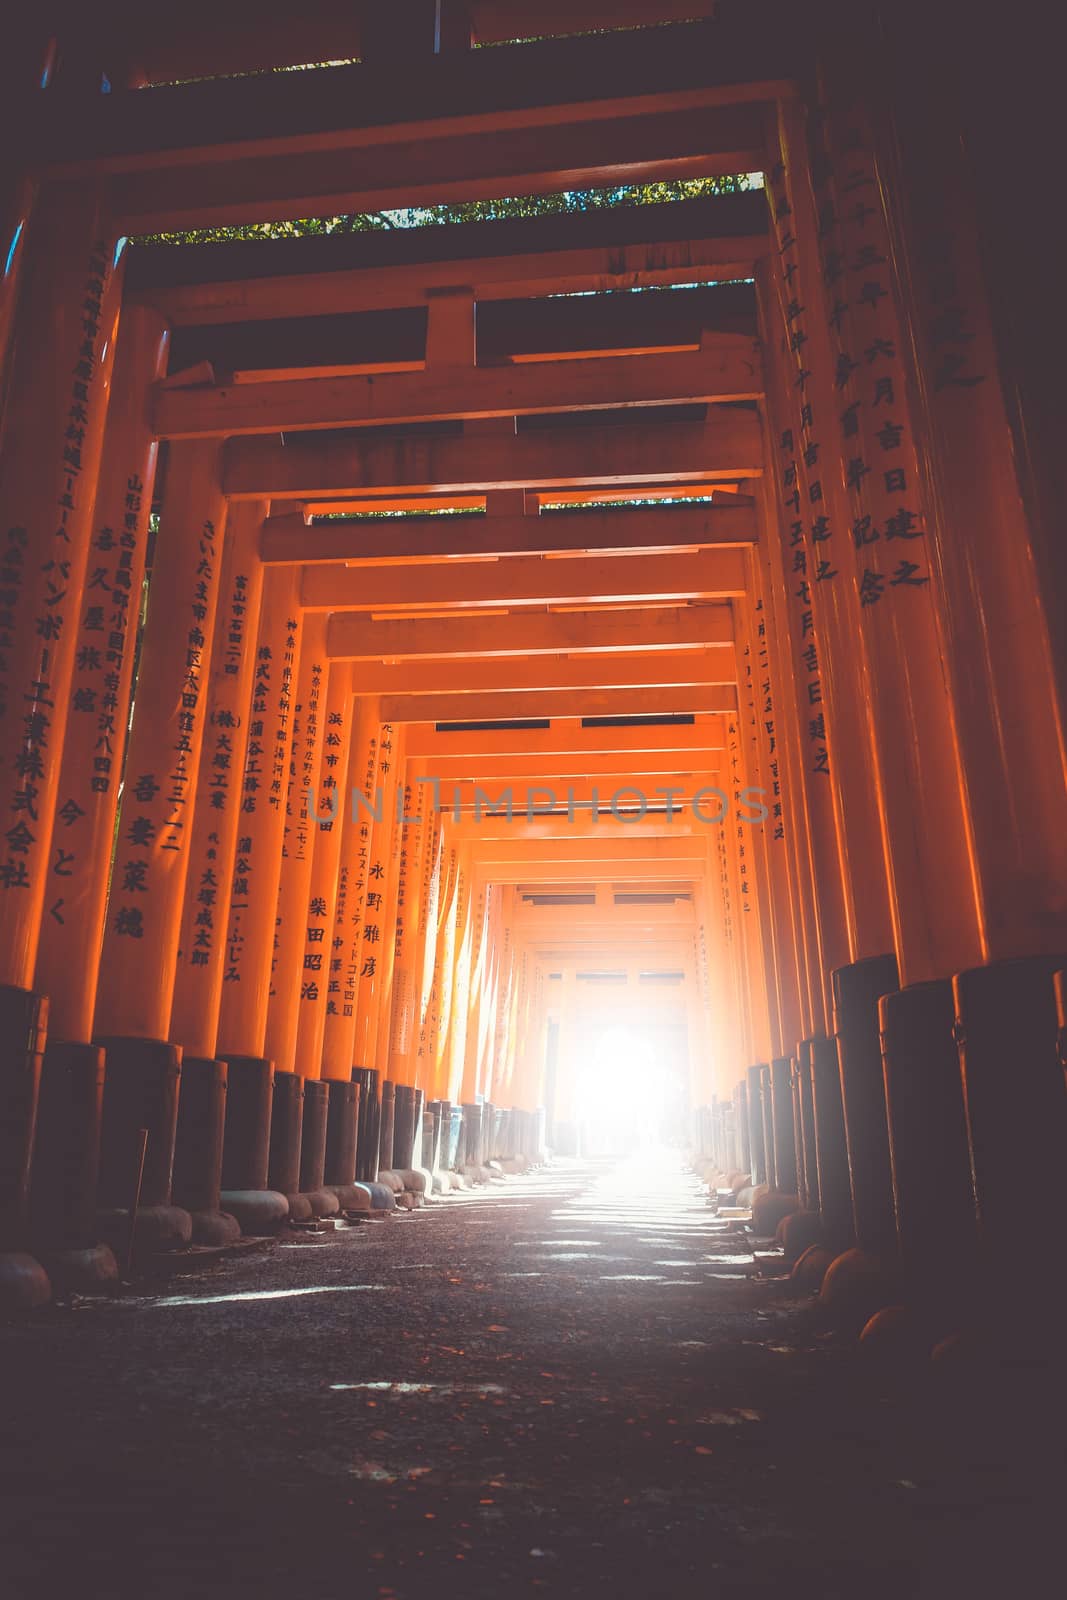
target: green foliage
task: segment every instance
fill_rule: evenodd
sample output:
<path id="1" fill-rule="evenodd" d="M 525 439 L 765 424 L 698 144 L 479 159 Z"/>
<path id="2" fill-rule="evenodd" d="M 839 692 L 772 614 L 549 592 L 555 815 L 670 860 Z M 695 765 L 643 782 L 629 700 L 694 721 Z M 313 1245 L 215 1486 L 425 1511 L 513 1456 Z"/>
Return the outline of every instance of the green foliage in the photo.
<path id="1" fill-rule="evenodd" d="M 509 219 L 578 212 L 622 206 L 643 205 L 737 192 L 762 185 L 761 174 L 732 175 L 493 199 L 359 214 L 204 229 L 154 235 L 139 239 L 136 243 L 170 244 L 289 238 Z"/>

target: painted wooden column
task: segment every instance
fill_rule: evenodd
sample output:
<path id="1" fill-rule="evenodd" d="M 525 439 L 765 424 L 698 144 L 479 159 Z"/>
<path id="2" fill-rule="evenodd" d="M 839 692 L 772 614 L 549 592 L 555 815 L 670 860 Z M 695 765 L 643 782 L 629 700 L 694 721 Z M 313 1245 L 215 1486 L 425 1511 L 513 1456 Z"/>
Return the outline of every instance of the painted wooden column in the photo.
<path id="1" fill-rule="evenodd" d="M 158 314 L 149 308 L 127 307 L 122 319 L 98 485 L 93 508 L 86 586 L 77 621 L 72 682 L 51 838 L 47 889 L 34 983 L 49 999 L 49 1044 L 44 1058 L 33 1193 L 34 1229 L 44 1248 L 71 1247 L 56 1267 L 65 1277 L 108 1269 L 104 1248 L 93 1250 L 104 1066 L 103 1050 L 90 1042 L 119 795 L 126 744 L 133 671 L 142 606 L 149 521 L 158 448 L 147 417 L 149 387 L 165 367 L 169 333 Z"/>
<path id="2" fill-rule="evenodd" d="M 403 821 L 394 954 L 394 970 L 387 1047 L 390 1077 L 397 1083 L 413 1090 L 416 1086 L 416 1057 L 421 1002 L 422 961 L 427 931 L 427 900 L 439 832 L 428 785 L 415 783 L 412 765 L 409 761 L 403 791 Z"/>
<path id="3" fill-rule="evenodd" d="M 928 505 L 925 539 L 953 700 L 984 933 L 980 957 L 954 976 L 952 1012 L 959 1050 L 980 1243 L 988 1261 L 1037 1285 L 1047 1277 L 1037 1234 L 1021 1242 L 1006 1152 L 1026 1151 L 1029 1205 L 1035 1215 L 1060 1215 L 1062 1148 L 1067 1137 L 1067 1101 L 1056 1045 L 1052 977 L 1067 947 L 1067 671 L 1061 650 L 1064 608 L 1062 535 L 1032 476 L 1036 456 L 1056 430 L 1055 406 L 1028 416 L 1016 317 L 1006 296 L 996 326 L 984 272 L 991 258 L 976 221 L 978 183 L 958 122 L 954 95 L 937 93 L 909 122 L 876 95 L 880 123 L 875 158 L 879 199 L 887 205 L 889 253 L 901 295 L 903 335 Z M 923 1019 L 888 1015 L 894 1075 Z M 916 60 L 908 69 L 923 94 L 926 67 Z M 843 98 L 842 121 L 855 126 L 855 104 Z M 1041 355 L 1049 384 L 1057 382 L 1057 367 Z M 943 1049 L 936 1070 L 948 1070 Z"/>
<path id="4" fill-rule="evenodd" d="M 228 1064 L 228 1078 L 221 1201 L 247 1231 L 266 1231 L 289 1213 L 284 1193 L 267 1190 L 274 1075 L 274 1063 L 264 1052 L 295 698 L 303 626 L 299 602 L 299 574 L 296 568 L 276 568 L 265 572 L 255 648 L 247 742 L 241 779 L 239 822 L 229 891 L 216 1054 Z"/>
<path id="5" fill-rule="evenodd" d="M 238 502 L 229 511 L 208 689 L 205 737 L 200 757 L 170 1023 L 170 1039 L 183 1050 L 173 1189 L 174 1201 L 192 1213 L 194 1236 L 200 1243 L 224 1243 L 237 1232 L 237 1222 L 220 1209 L 225 1121 L 229 1068 L 215 1055 L 222 992 L 230 895 L 241 819 L 242 783 L 248 739 L 263 573 L 259 555 L 260 532 L 267 502 Z"/>
<path id="6" fill-rule="evenodd" d="M 374 816 L 374 803 L 380 734 L 379 704 L 376 696 L 359 696 L 350 704 L 351 740 L 348 783 L 341 805 L 341 833 L 323 1018 L 321 1074 L 329 1096 L 329 1123 L 324 1172 L 324 1183 L 336 1192 L 342 1209 L 365 1208 L 365 1193 L 354 1187 L 356 1178 L 374 1178 L 377 1168 L 379 1095 L 372 1076 L 360 1068 L 355 1057 L 357 999 L 364 956 L 362 932 Z"/>
<path id="7" fill-rule="evenodd" d="M 354 703 L 349 791 L 343 811 L 343 824 L 330 975 L 328 984 L 323 1044 L 322 1075 L 332 1080 L 350 1080 L 353 1067 L 359 1065 L 355 1053 L 357 997 L 363 960 L 362 921 L 371 855 L 380 730 L 377 696 L 358 696 Z"/>
<path id="8" fill-rule="evenodd" d="M 171 1018 L 171 1038 L 190 1056 L 209 1060 L 215 1057 L 226 953 L 226 938 L 234 864 L 242 820 L 243 784 L 251 722 L 262 716 L 262 707 L 253 709 L 258 637 L 264 572 L 258 556 L 259 535 L 267 506 L 262 502 L 238 502 L 230 509 L 208 692 L 206 730 L 201 757 Z"/>
<path id="9" fill-rule="evenodd" d="M 361 1067 L 378 1069 L 380 1081 L 385 1079 L 388 1062 L 378 1059 L 378 1021 L 385 980 L 386 954 L 393 911 L 390 902 L 402 826 L 397 819 L 397 793 L 403 765 L 398 757 L 399 735 L 397 725 L 386 723 L 381 725 L 378 752 L 374 826 L 361 921 L 362 956 L 353 1060 Z"/>
<path id="10" fill-rule="evenodd" d="M 168 1040 L 182 908 L 197 795 L 196 780 L 205 727 L 214 626 L 219 596 L 226 508 L 220 485 L 220 444 L 210 441 L 172 447 L 168 461 L 167 487 L 149 587 L 149 600 L 137 680 L 94 1017 L 94 1035 L 108 1050 L 102 1133 L 101 1200 L 105 1208 L 121 1215 L 128 1195 L 138 1129 L 149 1130 L 139 1227 L 147 1241 L 173 1244 L 189 1239 L 189 1213 L 169 1205 L 182 1051 Z"/>
<path id="11" fill-rule="evenodd" d="M 312 612 L 305 615 L 288 763 L 282 855 L 277 904 L 271 987 L 264 1052 L 275 1060 L 277 1070 L 294 1071 L 301 990 L 309 983 L 318 988 L 316 976 L 305 976 L 302 959 L 315 826 L 310 815 L 310 804 L 316 797 L 322 769 L 330 665 L 325 650 L 325 614 Z M 338 681 L 348 669 L 339 663 Z"/>
<path id="12" fill-rule="evenodd" d="M 31 234 L 23 244 L 27 191 L 11 195 L 5 300 L 9 309 L 3 423 L 0 438 L 0 745 L 0 1238 L 0 1307 L 40 1304 L 50 1296 L 47 1275 L 26 1251 L 30 1176 L 43 1052 L 48 1025 L 48 996 L 31 990 L 43 917 L 50 913 L 50 846 L 75 653 L 77 621 L 84 599 L 93 500 L 97 484 L 119 313 L 124 241 L 116 245 L 98 194 L 89 187 L 58 186 L 43 193 L 34 208 Z"/>

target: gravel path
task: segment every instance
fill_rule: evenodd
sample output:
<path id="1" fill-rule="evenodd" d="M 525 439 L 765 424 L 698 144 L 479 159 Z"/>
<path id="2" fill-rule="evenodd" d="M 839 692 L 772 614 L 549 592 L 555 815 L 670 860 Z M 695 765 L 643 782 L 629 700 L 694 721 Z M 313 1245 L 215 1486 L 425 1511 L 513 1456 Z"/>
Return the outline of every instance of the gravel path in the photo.
<path id="1" fill-rule="evenodd" d="M 4 1594 L 11 1600 L 73 1592 L 79 1599 L 196 1600 L 197 1596 L 300 1600 L 519 1595 L 901 1597 L 1018 1592 L 1032 1545 L 1033 1494 L 1014 1465 L 944 1449 L 912 1392 L 882 1391 L 777 1283 L 757 1278 L 754 1262 L 671 1155 L 627 1164 L 565 1163 L 376 1224 L 292 1242 L 147 1294 L 56 1307 L 0 1331 L 5 1393 L 0 1453 Z"/>

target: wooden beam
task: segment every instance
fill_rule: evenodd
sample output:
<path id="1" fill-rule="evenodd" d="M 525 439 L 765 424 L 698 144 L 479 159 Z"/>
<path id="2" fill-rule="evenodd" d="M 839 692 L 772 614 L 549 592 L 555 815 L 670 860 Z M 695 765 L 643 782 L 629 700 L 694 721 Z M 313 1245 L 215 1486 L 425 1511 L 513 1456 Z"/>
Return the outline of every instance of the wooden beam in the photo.
<path id="1" fill-rule="evenodd" d="M 488 839 L 484 848 L 475 852 L 479 869 L 489 875 L 490 866 L 497 864 L 566 864 L 612 862 L 622 859 L 635 864 L 653 864 L 674 863 L 676 876 L 678 862 L 706 862 L 709 846 L 705 833 L 665 837 L 632 837 L 628 845 L 624 837 L 591 835 L 587 837 L 516 840 Z"/>
<path id="2" fill-rule="evenodd" d="M 541 613 L 523 612 L 499 616 L 393 621 L 368 619 L 365 614 L 334 614 L 327 627 L 327 654 L 333 659 L 360 661 L 415 661 L 434 657 L 439 664 L 429 670 L 440 672 L 442 661 L 600 651 L 633 652 L 719 647 L 724 653 L 733 649 L 734 637 L 732 609 L 727 605 L 695 604 L 682 607 L 658 607 Z"/>
<path id="3" fill-rule="evenodd" d="M 729 714 L 737 710 L 737 690 L 732 686 L 716 686 L 563 690 L 518 690 L 493 693 L 382 696 L 381 709 L 382 721 L 411 723 L 436 719 L 441 721 L 644 715 L 668 715 L 698 711 Z"/>
<path id="4" fill-rule="evenodd" d="M 660 425 L 532 429 L 514 434 L 484 434 L 461 438 L 420 434 L 382 439 L 351 437 L 339 440 L 293 437 L 283 444 L 260 438 L 233 439 L 226 444 L 222 487 L 230 498 L 296 498 L 355 493 L 366 489 L 426 492 L 449 490 L 464 493 L 535 486 L 585 486 L 759 476 L 762 470 L 761 431 L 756 413 L 718 406 L 707 423 L 665 423 Z"/>
<path id="5" fill-rule="evenodd" d="M 734 402 L 761 398 L 760 362 L 751 342 L 741 334 L 710 337 L 705 348 L 693 354 L 533 363 L 515 367 L 434 367 L 422 372 L 318 378 L 280 382 L 251 382 L 216 388 L 176 389 L 157 386 L 152 410 L 154 431 L 161 437 L 184 439 L 410 423 L 461 418 L 499 417 L 690 402 Z"/>
<path id="6" fill-rule="evenodd" d="M 577 719 L 561 719 L 550 728 L 488 729 L 461 731 L 437 731 L 432 720 L 408 729 L 405 751 L 409 760 L 424 760 L 435 773 L 476 778 L 493 772 L 486 762 L 503 756 L 514 770 L 521 772 L 526 758 L 561 757 L 560 772 L 566 772 L 563 759 L 595 757 L 602 754 L 625 755 L 627 766 L 638 753 L 678 754 L 680 768 L 698 757 L 701 770 L 707 764 L 707 757 L 725 749 L 725 734 L 722 717 L 706 715 L 689 724 L 676 723 L 584 728 Z M 634 765 L 634 771 L 648 770 Z"/>
<path id="7" fill-rule="evenodd" d="M 357 563 L 375 564 L 472 556 L 541 555 L 558 552 L 669 549 L 673 547 L 748 546 L 757 540 L 755 511 L 747 507 L 681 504 L 660 509 L 643 508 L 546 513 L 541 515 L 474 515 L 321 523 L 308 523 L 297 513 L 265 519 L 260 540 L 260 555 L 265 565 Z"/>
<path id="8" fill-rule="evenodd" d="M 442 785 L 442 795 L 457 796 L 461 805 L 473 802 L 474 786 L 491 787 L 494 793 L 510 786 L 516 793 L 539 785 L 573 787 L 576 799 L 589 799 L 594 786 L 600 795 L 609 795 L 629 781 L 639 780 L 651 789 L 668 784 L 683 787 L 687 795 L 717 779 L 722 758 L 719 752 L 649 752 L 613 753 L 549 754 L 523 757 L 465 755 L 460 757 L 436 757 L 431 769 Z"/>
<path id="9" fill-rule="evenodd" d="M 496 561 L 457 561 L 439 565 L 372 567 L 313 566 L 302 569 L 301 602 L 306 609 L 336 612 L 495 607 L 517 605 L 593 604 L 612 601 L 645 602 L 736 598 L 746 594 L 748 574 L 744 551 L 728 548 L 683 553 L 561 557 L 511 557 Z"/>
<path id="10" fill-rule="evenodd" d="M 582 187 L 709 171 L 745 172 L 761 167 L 763 146 L 757 102 L 772 98 L 780 82 L 753 81 L 766 66 L 793 69 L 776 31 L 694 24 L 460 54 L 446 62 L 404 63 L 401 70 L 367 64 L 126 93 L 109 105 L 79 104 L 77 120 L 27 100 L 24 138 L 49 176 L 78 178 L 111 173 L 110 194 L 119 230 L 140 232 L 417 205 L 424 202 Z"/>
<path id="11" fill-rule="evenodd" d="M 715 771 L 689 775 L 674 772 L 646 774 L 617 770 L 594 776 L 595 782 L 586 777 L 566 777 L 550 769 L 524 779 L 508 776 L 497 779 L 455 782 L 437 773 L 439 808 L 452 815 L 487 814 L 490 806 L 511 793 L 514 814 L 525 815 L 528 809 L 547 802 L 545 791 L 550 791 L 562 805 L 578 811 L 580 807 L 607 807 L 613 794 L 636 785 L 646 793 L 650 804 L 665 804 L 663 790 L 670 788 L 674 806 L 688 806 L 700 788 L 719 785 L 719 773 Z"/>
<path id="12" fill-rule="evenodd" d="M 363 661 L 355 677 L 356 692 L 386 697 L 447 698 L 458 702 L 467 695 L 482 699 L 517 690 L 532 696 L 540 691 L 579 690 L 595 692 L 637 688 L 680 688 L 701 690 L 736 685 L 737 674 L 732 651 L 701 649 L 675 651 L 580 653 L 573 656 L 544 654 L 504 658 L 418 661 Z"/>

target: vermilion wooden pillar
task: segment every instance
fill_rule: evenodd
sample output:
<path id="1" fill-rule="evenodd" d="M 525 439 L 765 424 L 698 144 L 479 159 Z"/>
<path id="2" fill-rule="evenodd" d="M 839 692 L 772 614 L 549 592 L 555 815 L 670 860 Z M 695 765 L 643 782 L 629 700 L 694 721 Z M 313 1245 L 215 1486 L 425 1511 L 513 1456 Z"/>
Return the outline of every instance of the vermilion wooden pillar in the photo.
<path id="1" fill-rule="evenodd" d="M 139 623 L 157 450 L 147 417 L 149 387 L 165 367 L 169 332 L 153 309 L 128 306 L 123 314 L 98 485 L 93 510 L 86 592 L 77 620 L 73 676 L 49 856 L 48 889 L 35 970 L 35 988 L 50 996 L 50 1041 L 44 1060 L 33 1191 L 34 1232 L 64 1277 L 110 1270 L 105 1247 L 93 1250 L 104 1064 L 102 1049 L 91 1042 L 93 1017 Z"/>
<path id="2" fill-rule="evenodd" d="M 264 1051 L 294 709 L 302 632 L 296 569 L 278 568 L 265 573 L 256 639 L 247 742 L 240 786 L 240 816 L 231 876 L 216 1051 L 229 1067 L 222 1175 L 222 1203 L 246 1231 L 264 1232 L 288 1214 L 286 1195 L 266 1189 L 275 1062 Z"/>
<path id="3" fill-rule="evenodd" d="M 204 1243 L 223 1243 L 235 1228 L 232 1218 L 219 1212 L 229 1066 L 215 1057 L 224 970 L 229 904 L 241 815 L 242 785 L 249 728 L 263 572 L 257 551 L 266 502 L 240 502 L 230 508 L 208 688 L 206 727 L 199 768 L 170 1024 L 170 1039 L 184 1050 L 174 1170 L 174 1200 L 192 1213 L 195 1238 Z"/>
<path id="4" fill-rule="evenodd" d="M 0 1123 L 0 1300 L 12 1306 L 39 1304 L 49 1297 L 49 1283 L 38 1263 L 23 1250 L 41 1060 L 47 1024 L 47 998 L 30 991 L 47 885 L 48 848 L 62 748 L 63 716 L 72 671 L 76 620 L 82 599 L 92 502 L 100 453 L 118 306 L 121 264 L 95 192 L 70 188 L 42 197 L 35 219 L 31 258 L 24 263 L 10 358 L 0 454 L 0 491 L 5 515 L 0 554 L 2 680 L 0 684 L 0 810 L 5 846 L 0 864 Z"/>
<path id="5" fill-rule="evenodd" d="M 108 1049 L 102 1136 L 101 1203 L 109 1213 L 124 1214 L 138 1128 L 149 1130 L 138 1228 L 146 1242 L 173 1244 L 189 1239 L 190 1214 L 169 1204 L 182 1051 L 168 1040 L 182 907 L 197 797 L 196 780 L 204 735 L 215 616 L 219 597 L 226 509 L 220 486 L 220 445 L 209 442 L 172 446 L 168 464 L 168 485 L 150 584 L 148 612 L 141 655 L 94 1018 L 94 1035 Z"/>

